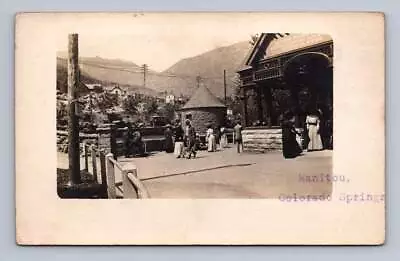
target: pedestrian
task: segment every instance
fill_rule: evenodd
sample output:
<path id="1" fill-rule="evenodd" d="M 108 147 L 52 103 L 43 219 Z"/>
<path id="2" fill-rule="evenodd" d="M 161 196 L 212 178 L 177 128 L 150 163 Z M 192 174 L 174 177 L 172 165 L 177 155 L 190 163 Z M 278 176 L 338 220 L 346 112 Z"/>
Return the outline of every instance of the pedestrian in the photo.
<path id="1" fill-rule="evenodd" d="M 317 110 L 311 110 L 306 117 L 306 125 L 308 130 L 308 134 L 309 140 L 307 151 L 323 150 L 323 147 L 320 132 L 320 118 L 319 114 Z"/>
<path id="2" fill-rule="evenodd" d="M 242 149 L 243 152 L 242 130 L 242 127 L 240 123 L 240 121 L 237 121 L 236 125 L 234 126 L 235 142 L 237 145 L 237 153 L 240 153 Z"/>
<path id="3" fill-rule="evenodd" d="M 210 123 L 207 127 L 206 138 L 206 140 L 208 144 L 208 152 L 215 152 L 216 150 L 216 138 L 214 134 L 214 131 L 211 124 Z"/>
<path id="4" fill-rule="evenodd" d="M 296 135 L 299 134 L 296 130 L 294 126 L 295 116 L 290 112 L 285 113 L 285 114 L 281 123 L 282 131 L 282 146 L 283 146 L 282 150 L 284 158 L 294 158 L 300 155 L 302 151 L 296 138 Z"/>
<path id="5" fill-rule="evenodd" d="M 333 131 L 333 124 L 332 119 L 330 119 L 326 121 L 326 145 L 325 149 L 332 150 L 333 148 L 333 137 L 332 139 Z"/>
<path id="6" fill-rule="evenodd" d="M 220 129 L 221 136 L 220 143 L 220 148 L 221 150 L 227 146 L 227 137 L 226 130 L 224 126 L 223 125 Z"/>
<path id="7" fill-rule="evenodd" d="M 220 131 L 221 127 L 219 126 L 217 126 L 214 130 L 215 141 L 216 147 L 215 145 L 215 150 L 221 150 L 221 129 Z"/>
<path id="8" fill-rule="evenodd" d="M 187 150 L 188 154 L 187 158 L 190 159 L 192 155 L 192 153 L 194 158 L 195 158 L 197 153 L 195 144 L 196 142 L 196 134 L 195 130 L 190 121 L 191 120 L 186 120 L 185 124 L 186 124 L 185 134 L 185 138 L 187 146 Z"/>
<path id="9" fill-rule="evenodd" d="M 166 153 L 170 153 L 174 152 L 173 134 L 172 129 L 170 124 L 167 124 L 164 132 L 165 142 L 165 149 Z"/>
<path id="10" fill-rule="evenodd" d="M 174 136 L 174 153 L 175 157 L 179 158 L 183 158 L 185 157 L 184 152 L 184 132 L 181 125 L 180 120 L 178 119 L 175 124 L 174 131 L 173 130 Z"/>
<path id="11" fill-rule="evenodd" d="M 128 126 L 128 129 L 125 141 L 125 157 L 128 158 L 131 156 L 132 152 L 132 142 L 133 130 L 132 125 L 129 121 L 127 128 Z"/>
<path id="12" fill-rule="evenodd" d="M 139 127 L 135 126 L 132 137 L 132 141 L 133 153 L 136 157 L 137 154 L 141 156 L 145 154 L 144 143 L 140 131 Z"/>

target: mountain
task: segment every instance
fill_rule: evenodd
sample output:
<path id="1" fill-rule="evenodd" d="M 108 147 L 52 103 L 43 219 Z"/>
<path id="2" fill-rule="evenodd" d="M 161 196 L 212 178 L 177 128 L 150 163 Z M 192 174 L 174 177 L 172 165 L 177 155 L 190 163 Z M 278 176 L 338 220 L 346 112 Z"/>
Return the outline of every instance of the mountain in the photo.
<path id="1" fill-rule="evenodd" d="M 159 96 L 158 92 L 152 89 L 143 87 L 140 83 L 141 79 L 132 79 L 132 73 L 129 71 L 139 71 L 140 67 L 132 62 L 115 59 L 105 59 L 98 57 L 80 57 L 79 62 L 81 73 L 80 78 L 82 83 L 89 84 L 98 83 L 104 85 L 110 85 L 117 84 L 121 87 L 130 91 L 152 96 Z M 57 57 L 57 88 L 66 93 L 67 83 L 67 62 L 66 58 L 63 58 L 63 55 L 58 55 L 62 57 Z M 137 75 L 138 73 L 133 74 Z"/>
<path id="2" fill-rule="evenodd" d="M 187 90 L 177 82 L 176 84 L 171 84 L 170 88 L 175 92 L 187 91 L 192 92 L 196 85 L 196 76 L 201 76 L 201 82 L 207 86 L 213 94 L 222 98 L 224 93 L 223 82 L 223 70 L 226 69 L 227 95 L 233 94 L 235 86 L 234 81 L 237 69 L 241 66 L 245 58 L 251 47 L 248 42 L 240 42 L 229 46 L 217 48 L 197 56 L 183 59 L 179 61 L 163 72 L 164 74 L 183 75 L 191 79 L 191 85 L 185 87 Z"/>
<path id="3" fill-rule="evenodd" d="M 226 70 L 227 95 L 229 96 L 234 92 L 235 86 L 234 82 L 237 69 L 240 67 L 251 46 L 248 42 L 240 42 L 229 46 L 220 47 L 196 56 L 183 59 L 179 61 L 163 72 L 157 72 L 150 69 L 146 71 L 146 79 L 144 88 L 144 76 L 143 69 L 138 65 L 132 62 L 118 59 L 106 59 L 99 57 L 80 57 L 79 61 L 81 72 L 81 78 L 83 82 L 89 83 L 117 84 L 132 91 L 154 96 L 158 95 L 163 92 L 173 93 L 176 95 L 183 95 L 187 96 L 191 95 L 198 85 L 197 77 L 201 76 L 199 84 L 204 84 L 215 95 L 222 98 L 224 94 L 223 80 L 223 70 Z M 57 65 L 59 70 L 63 70 L 66 78 L 66 57 L 65 53 L 58 53 Z"/>

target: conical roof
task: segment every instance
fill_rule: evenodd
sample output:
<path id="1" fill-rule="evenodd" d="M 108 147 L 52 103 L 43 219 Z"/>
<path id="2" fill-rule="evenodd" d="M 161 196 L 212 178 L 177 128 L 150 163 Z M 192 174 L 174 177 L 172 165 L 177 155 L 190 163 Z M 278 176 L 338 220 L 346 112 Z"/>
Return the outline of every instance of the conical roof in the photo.
<path id="1" fill-rule="evenodd" d="M 205 86 L 204 85 L 200 85 L 196 91 L 193 94 L 189 100 L 183 107 L 182 109 L 202 108 L 209 107 L 217 107 L 224 108 L 226 107 L 217 97 L 213 95 L 209 89 Z"/>

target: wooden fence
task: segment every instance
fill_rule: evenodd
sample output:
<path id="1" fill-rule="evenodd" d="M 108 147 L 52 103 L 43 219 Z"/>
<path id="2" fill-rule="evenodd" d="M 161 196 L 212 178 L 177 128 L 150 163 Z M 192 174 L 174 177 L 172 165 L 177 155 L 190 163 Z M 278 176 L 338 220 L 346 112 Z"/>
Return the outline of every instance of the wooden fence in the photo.
<path id="1" fill-rule="evenodd" d="M 133 164 L 121 164 L 115 159 L 113 154 L 111 153 L 106 154 L 103 149 L 99 150 L 95 145 L 89 145 L 84 142 L 84 162 L 85 170 L 89 173 L 89 160 L 91 160 L 92 166 L 91 173 L 95 182 L 100 183 L 107 187 L 107 195 L 109 199 L 123 198 L 127 198 L 131 199 L 136 198 L 140 199 L 145 198 L 149 198 L 150 196 L 146 188 L 137 176 L 137 167 Z M 115 177 L 116 170 L 121 171 L 122 182 L 116 182 Z M 101 181 L 98 180 L 98 173 L 97 156 L 99 156 L 100 164 Z"/>

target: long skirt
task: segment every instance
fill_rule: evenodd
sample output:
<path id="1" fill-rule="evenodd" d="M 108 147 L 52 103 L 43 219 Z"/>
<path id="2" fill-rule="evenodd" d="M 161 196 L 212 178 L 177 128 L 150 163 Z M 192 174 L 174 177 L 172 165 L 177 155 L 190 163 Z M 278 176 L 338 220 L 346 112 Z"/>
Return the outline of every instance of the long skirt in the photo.
<path id="1" fill-rule="evenodd" d="M 220 146 L 221 148 L 225 148 L 226 147 L 228 142 L 227 141 L 227 135 L 225 134 L 224 133 L 221 137 Z"/>
<path id="2" fill-rule="evenodd" d="M 167 137 L 165 140 L 165 149 L 167 153 L 171 153 L 174 152 L 174 146 L 173 141 L 171 137 Z"/>
<path id="3" fill-rule="evenodd" d="M 184 153 L 184 142 L 182 141 L 177 141 L 176 143 L 175 141 L 174 150 L 174 156 L 178 157 L 182 157 Z"/>
<path id="4" fill-rule="evenodd" d="M 317 150 L 322 150 L 323 148 L 321 137 L 319 133 L 316 125 L 310 125 L 308 131 L 309 140 L 308 147 L 308 151 Z"/>
<path id="5" fill-rule="evenodd" d="M 214 135 L 210 135 L 208 139 L 208 152 L 212 152 L 216 151 L 216 142 L 215 137 Z"/>
<path id="6" fill-rule="evenodd" d="M 300 155 L 302 151 L 296 139 L 296 134 L 292 132 L 290 128 L 283 128 L 282 130 L 282 134 L 283 150 L 282 150 L 284 158 L 294 158 Z"/>

